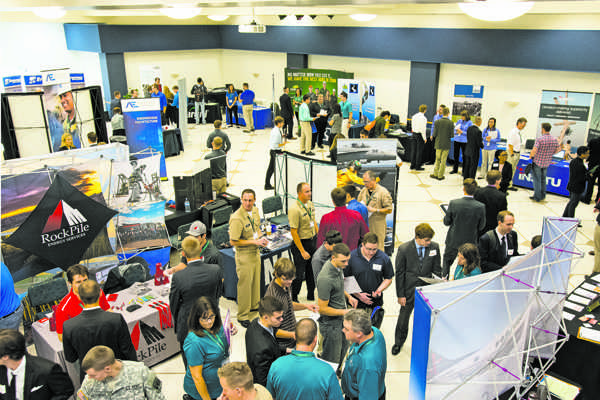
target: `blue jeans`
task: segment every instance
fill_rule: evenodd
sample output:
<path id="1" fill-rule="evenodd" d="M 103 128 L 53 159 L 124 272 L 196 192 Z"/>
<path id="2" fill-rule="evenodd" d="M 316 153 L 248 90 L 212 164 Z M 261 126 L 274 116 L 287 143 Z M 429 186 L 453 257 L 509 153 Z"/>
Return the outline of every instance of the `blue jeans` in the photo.
<path id="1" fill-rule="evenodd" d="M 574 218 L 575 216 L 575 210 L 578 204 L 582 199 L 584 196 L 586 192 L 584 191 L 583 193 L 579 193 L 569 192 L 570 194 L 569 201 L 566 206 L 562 216 L 568 218 Z"/>
<path id="2" fill-rule="evenodd" d="M 206 124 L 206 113 L 205 108 L 206 104 L 204 100 L 200 102 L 195 102 L 195 118 L 196 124 L 200 123 L 199 113 L 201 112 L 203 123 L 204 124 Z"/>
<path id="3" fill-rule="evenodd" d="M 534 194 L 534 200 L 539 201 L 544 200 L 546 196 L 546 178 L 547 168 L 543 168 L 533 163 L 532 171 Z"/>
<path id="4" fill-rule="evenodd" d="M 23 307 L 22 302 L 15 312 L 10 315 L 0 319 L 0 329 L 11 329 L 18 330 L 22 320 L 23 314 Z"/>

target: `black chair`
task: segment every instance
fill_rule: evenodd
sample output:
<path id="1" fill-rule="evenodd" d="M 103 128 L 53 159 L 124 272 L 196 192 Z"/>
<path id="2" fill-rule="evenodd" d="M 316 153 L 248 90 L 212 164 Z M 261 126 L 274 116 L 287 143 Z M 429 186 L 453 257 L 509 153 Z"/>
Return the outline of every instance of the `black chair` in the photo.
<path id="1" fill-rule="evenodd" d="M 50 279 L 34 285 L 29 288 L 27 295 L 23 301 L 24 309 L 24 326 L 29 326 L 38 319 L 43 317 L 43 313 L 47 313 L 51 311 L 53 305 L 58 305 L 62 298 L 68 294 L 69 290 L 66 281 L 63 279 Z"/>
<path id="2" fill-rule="evenodd" d="M 273 196 L 265 199 L 262 202 L 263 216 L 271 223 L 277 225 L 288 225 L 289 223 L 288 217 L 283 211 L 283 206 L 282 202 L 281 197 L 277 196 Z M 267 215 L 272 213 L 274 214 L 271 218 L 267 217 Z"/>
<path id="3" fill-rule="evenodd" d="M 225 224 L 220 226 L 213 228 L 211 232 L 211 239 L 213 243 L 216 247 L 220 249 L 224 248 L 231 247 L 230 243 L 229 232 L 229 225 Z"/>

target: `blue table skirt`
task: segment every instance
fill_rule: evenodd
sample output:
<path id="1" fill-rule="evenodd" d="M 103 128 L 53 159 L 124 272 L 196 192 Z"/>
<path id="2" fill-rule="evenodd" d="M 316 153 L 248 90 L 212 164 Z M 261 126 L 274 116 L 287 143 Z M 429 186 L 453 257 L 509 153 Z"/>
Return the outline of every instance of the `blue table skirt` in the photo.
<path id="1" fill-rule="evenodd" d="M 257 129 L 264 129 L 268 127 L 273 127 L 272 109 L 264 107 L 255 105 L 253 110 L 254 128 Z M 238 120 L 240 125 L 246 126 L 245 120 L 244 120 L 242 107 L 241 103 L 238 103 L 237 114 L 238 112 Z M 226 123 L 231 124 L 229 114 L 226 113 Z"/>

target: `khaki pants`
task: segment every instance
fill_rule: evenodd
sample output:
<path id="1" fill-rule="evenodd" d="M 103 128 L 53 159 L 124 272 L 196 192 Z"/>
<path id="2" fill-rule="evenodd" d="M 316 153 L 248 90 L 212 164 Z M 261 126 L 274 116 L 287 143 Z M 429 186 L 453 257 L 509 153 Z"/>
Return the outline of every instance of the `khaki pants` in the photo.
<path id="1" fill-rule="evenodd" d="M 244 120 L 246 124 L 246 129 L 249 130 L 253 131 L 254 129 L 253 116 L 253 105 L 251 104 L 249 105 L 243 105 L 242 108 L 243 112 Z"/>
<path id="2" fill-rule="evenodd" d="M 310 121 L 300 121 L 301 130 L 300 147 L 300 151 L 309 152 L 311 151 L 312 141 L 312 127 Z"/>
<path id="3" fill-rule="evenodd" d="M 341 132 L 347 139 L 350 126 L 349 121 L 349 119 L 343 119 L 342 122 Z"/>
<path id="4" fill-rule="evenodd" d="M 594 231 L 594 249 L 595 253 L 594 260 L 594 266 L 593 273 L 600 272 L 600 226 L 596 223 Z"/>
<path id="5" fill-rule="evenodd" d="M 250 248 L 236 247 L 235 257 L 236 267 L 236 272 L 238 276 L 237 293 L 237 298 L 238 308 L 237 319 L 250 321 L 259 315 L 256 311 L 250 311 L 258 309 L 260 298 L 260 287 L 261 265 L 260 254 L 257 248 Z"/>
<path id="6" fill-rule="evenodd" d="M 382 251 L 385 250 L 384 246 L 387 226 L 386 225 L 386 215 L 382 213 L 372 213 L 369 219 L 369 230 L 377 235 L 378 241 L 378 249 Z"/>
<path id="7" fill-rule="evenodd" d="M 482 150 L 482 159 L 480 172 L 479 176 L 485 178 L 486 178 L 487 174 L 487 173 L 491 168 L 494 161 L 495 151 L 497 150 Z"/>
<path id="8" fill-rule="evenodd" d="M 215 191 L 217 195 L 225 192 L 227 187 L 227 181 L 226 177 L 222 177 L 224 178 L 212 179 L 212 191 Z"/>
<path id="9" fill-rule="evenodd" d="M 512 166 L 513 168 L 513 175 L 516 171 L 517 165 L 520 159 L 520 153 L 514 152 L 513 153 L 512 157 L 509 153 L 507 160 Z M 511 187 L 512 185 L 512 177 L 511 179 Z"/>
<path id="10" fill-rule="evenodd" d="M 446 162 L 449 152 L 449 150 L 441 150 L 437 149 L 436 152 L 436 159 L 433 174 L 435 176 L 438 178 L 442 178 L 443 177 L 445 172 Z"/>

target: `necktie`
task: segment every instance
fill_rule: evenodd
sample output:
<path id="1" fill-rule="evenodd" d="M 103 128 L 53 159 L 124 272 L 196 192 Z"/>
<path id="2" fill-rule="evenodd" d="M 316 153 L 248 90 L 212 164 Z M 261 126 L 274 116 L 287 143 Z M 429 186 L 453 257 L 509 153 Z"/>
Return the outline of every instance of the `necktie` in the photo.
<path id="1" fill-rule="evenodd" d="M 11 400 L 16 400 L 16 378 L 17 378 L 16 374 L 12 373 L 11 374 L 12 376 L 9 384 L 8 391 L 8 399 Z"/>
<path id="2" fill-rule="evenodd" d="M 419 247 L 419 258 L 422 260 L 424 256 L 424 249 L 423 247 Z"/>
<path id="3" fill-rule="evenodd" d="M 506 240 L 506 236 L 503 236 L 501 240 L 501 244 L 503 259 L 504 257 L 505 262 L 507 262 L 507 255 Z"/>

